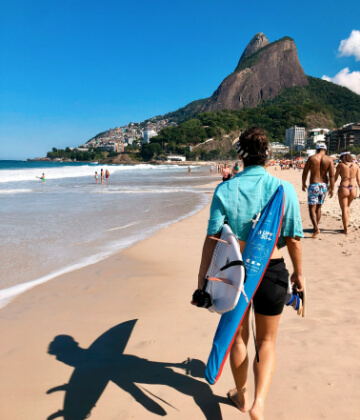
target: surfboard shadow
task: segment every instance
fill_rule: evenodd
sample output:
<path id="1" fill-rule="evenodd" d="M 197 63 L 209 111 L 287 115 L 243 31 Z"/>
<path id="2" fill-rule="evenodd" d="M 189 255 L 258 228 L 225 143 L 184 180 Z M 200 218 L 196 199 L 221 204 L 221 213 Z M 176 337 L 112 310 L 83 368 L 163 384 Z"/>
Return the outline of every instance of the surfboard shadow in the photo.
<path id="1" fill-rule="evenodd" d="M 132 355 L 123 354 L 137 320 L 135 319 L 120 324 L 110 329 L 95 340 L 88 349 L 83 349 L 70 335 L 57 335 L 49 345 L 48 353 L 56 356 L 57 360 L 75 368 L 68 383 L 48 390 L 47 394 L 59 391 L 65 391 L 64 405 L 62 409 L 50 415 L 46 420 L 51 420 L 62 417 L 66 420 L 82 420 L 87 417 L 101 396 L 107 385 L 111 381 L 128 393 L 147 410 L 159 416 L 168 415 L 163 405 L 172 410 L 181 411 L 181 408 L 173 405 L 152 393 L 145 388 L 146 384 L 157 384 L 169 386 L 186 395 L 192 396 L 195 402 L 208 420 L 222 419 L 219 403 L 228 403 L 226 399 L 214 395 L 210 387 L 205 383 L 196 379 L 204 377 L 205 366 L 202 361 L 195 359 L 179 363 L 169 363 L 155 362 Z M 172 371 L 174 367 L 186 370 L 185 375 Z"/>

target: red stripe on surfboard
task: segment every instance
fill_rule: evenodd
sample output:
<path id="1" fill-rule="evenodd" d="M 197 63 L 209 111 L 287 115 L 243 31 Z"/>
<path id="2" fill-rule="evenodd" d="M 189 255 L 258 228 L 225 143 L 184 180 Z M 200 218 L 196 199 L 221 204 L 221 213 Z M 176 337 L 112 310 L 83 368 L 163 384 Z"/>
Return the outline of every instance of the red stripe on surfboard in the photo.
<path id="1" fill-rule="evenodd" d="M 251 303 L 251 299 L 248 305 L 247 306 L 243 316 L 240 321 L 235 333 L 230 344 L 224 357 L 223 361 L 220 366 L 219 371 L 214 382 L 215 384 L 221 375 L 224 366 L 235 339 L 238 331 L 247 312 Z M 270 256 L 271 256 L 274 250 L 277 243 L 281 228 L 282 221 L 283 217 L 285 202 L 285 194 L 283 190 L 283 201 L 281 217 L 278 230 L 274 244 L 274 246 L 271 252 Z M 254 296 L 261 282 L 269 264 L 270 260 L 270 257 L 264 270 L 260 280 L 254 292 L 253 296 Z"/>

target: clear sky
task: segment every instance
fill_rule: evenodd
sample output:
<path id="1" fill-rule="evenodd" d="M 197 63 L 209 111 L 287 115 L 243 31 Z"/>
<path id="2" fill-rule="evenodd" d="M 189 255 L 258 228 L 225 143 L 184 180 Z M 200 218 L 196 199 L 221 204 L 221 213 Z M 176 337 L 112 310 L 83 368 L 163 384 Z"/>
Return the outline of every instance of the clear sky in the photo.
<path id="1" fill-rule="evenodd" d="M 22 159 L 44 155 L 52 148 L 74 147 L 82 144 L 99 132 L 131 122 L 136 122 L 177 109 L 194 100 L 210 96 L 226 76 L 233 71 L 246 45 L 257 32 L 263 32 L 271 42 L 286 36 L 294 38 L 305 74 L 321 78 L 325 75 L 336 83 L 348 83 L 353 90 L 360 89 L 360 0 L 348 0 L 344 3 L 332 0 L 324 1 L 304 0 L 300 2 L 259 0 L 255 2 L 235 0 L 101 0 L 3 0 L 0 5 L 0 40 L 1 44 L 0 73 L 0 159 Z"/>

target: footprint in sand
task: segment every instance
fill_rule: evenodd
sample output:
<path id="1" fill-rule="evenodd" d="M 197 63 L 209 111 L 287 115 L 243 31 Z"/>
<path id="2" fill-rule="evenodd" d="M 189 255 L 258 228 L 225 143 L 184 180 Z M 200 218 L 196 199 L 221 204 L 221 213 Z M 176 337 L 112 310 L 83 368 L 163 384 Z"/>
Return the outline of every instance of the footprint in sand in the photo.
<path id="1" fill-rule="evenodd" d="M 350 256 L 353 254 L 347 250 L 342 252 L 341 253 L 341 254 L 346 256 Z"/>
<path id="2" fill-rule="evenodd" d="M 336 245 L 340 246 L 338 247 L 343 247 L 343 244 L 341 243 L 336 243 Z"/>

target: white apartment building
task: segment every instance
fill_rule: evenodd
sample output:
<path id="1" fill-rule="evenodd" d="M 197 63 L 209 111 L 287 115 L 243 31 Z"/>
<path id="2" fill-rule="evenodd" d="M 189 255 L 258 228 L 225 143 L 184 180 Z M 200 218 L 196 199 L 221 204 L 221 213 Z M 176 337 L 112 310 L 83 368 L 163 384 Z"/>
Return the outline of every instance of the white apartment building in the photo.
<path id="1" fill-rule="evenodd" d="M 157 136 L 157 132 L 155 130 L 151 129 L 145 129 L 143 132 L 143 138 L 144 143 L 149 143 L 150 139 L 155 136 Z"/>
<path id="2" fill-rule="evenodd" d="M 323 128 L 314 128 L 308 132 L 308 136 L 306 140 L 306 147 L 311 147 L 313 144 L 317 144 L 319 142 L 325 142 L 326 140 L 326 136 L 330 131 L 329 129 Z"/>
<path id="3" fill-rule="evenodd" d="M 290 149 L 291 150 L 300 150 L 304 147 L 305 143 L 305 127 L 299 127 L 295 125 L 296 126 L 286 129 L 286 134 L 285 143 Z"/>

